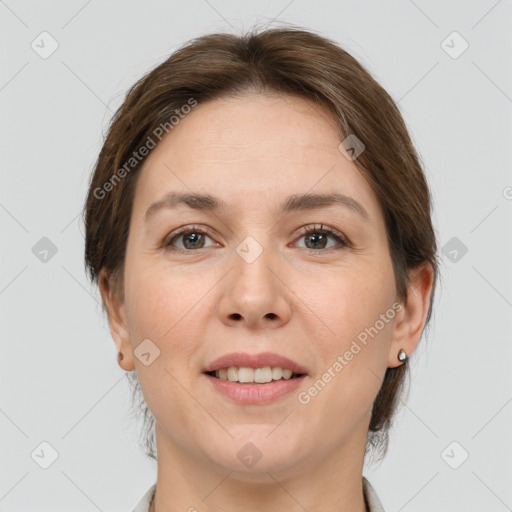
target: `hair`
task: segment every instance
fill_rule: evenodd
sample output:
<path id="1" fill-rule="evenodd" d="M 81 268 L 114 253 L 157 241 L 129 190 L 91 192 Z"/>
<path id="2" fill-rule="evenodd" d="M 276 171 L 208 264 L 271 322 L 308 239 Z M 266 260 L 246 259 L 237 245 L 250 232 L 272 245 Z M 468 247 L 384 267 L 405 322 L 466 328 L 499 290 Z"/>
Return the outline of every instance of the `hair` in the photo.
<path id="1" fill-rule="evenodd" d="M 91 280 L 97 284 L 100 270 L 105 269 L 114 293 L 124 301 L 124 262 L 135 188 L 140 168 L 145 159 L 141 147 L 152 148 L 164 132 L 170 133 L 174 120 L 186 113 L 185 106 L 249 92 L 291 94 L 308 99 L 322 107 L 334 117 L 343 138 L 353 135 L 364 144 L 364 151 L 353 161 L 376 195 L 384 215 L 398 298 L 403 301 L 407 298 L 410 270 L 425 262 L 432 264 L 434 279 L 425 328 L 430 321 L 438 272 L 436 237 L 431 219 L 432 207 L 430 192 L 418 157 L 401 114 L 390 96 L 355 58 L 333 41 L 304 29 L 286 27 L 251 31 L 241 35 L 213 33 L 189 41 L 134 84 L 113 117 L 92 174 L 84 210 L 85 235 L 85 262 Z M 408 367 L 407 362 L 395 368 L 388 368 L 372 408 L 366 447 L 385 455 L 388 445 L 388 433 L 403 389 Z M 154 430 L 155 420 L 145 403 L 135 370 L 127 373 L 133 392 L 132 406 L 144 417 L 142 435 L 147 455 L 156 459 Z"/>

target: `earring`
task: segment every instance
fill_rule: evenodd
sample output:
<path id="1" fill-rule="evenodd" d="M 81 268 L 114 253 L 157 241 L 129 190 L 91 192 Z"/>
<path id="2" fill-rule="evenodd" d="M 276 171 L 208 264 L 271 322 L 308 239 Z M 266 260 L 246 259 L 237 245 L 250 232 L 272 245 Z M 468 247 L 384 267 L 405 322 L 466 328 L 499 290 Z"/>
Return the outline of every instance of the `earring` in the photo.
<path id="1" fill-rule="evenodd" d="M 400 349 L 400 350 L 397 355 L 398 360 L 401 362 L 406 362 L 408 358 L 408 356 L 404 349 Z"/>
<path id="2" fill-rule="evenodd" d="M 121 361 L 125 358 L 124 357 L 121 351 L 120 353 L 119 351 L 118 356 L 118 360 Z"/>

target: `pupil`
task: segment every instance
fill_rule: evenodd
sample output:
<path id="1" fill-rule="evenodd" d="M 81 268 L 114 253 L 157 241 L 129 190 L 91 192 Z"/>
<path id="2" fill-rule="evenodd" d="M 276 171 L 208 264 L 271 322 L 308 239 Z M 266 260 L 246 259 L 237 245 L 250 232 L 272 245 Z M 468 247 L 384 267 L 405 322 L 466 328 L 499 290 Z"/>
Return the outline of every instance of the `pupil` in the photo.
<path id="1" fill-rule="evenodd" d="M 197 241 L 198 239 L 202 234 L 198 233 L 192 233 L 187 236 L 185 242 L 185 246 L 189 249 L 188 244 L 191 239 L 195 239 L 196 241 L 196 242 L 192 242 L 192 247 L 196 247 L 198 246 Z"/>
<path id="2" fill-rule="evenodd" d="M 317 245 L 313 248 L 317 248 L 319 247 L 323 248 L 325 247 L 326 237 L 324 234 L 312 234 L 314 235 L 309 235 L 308 239 L 311 240 L 312 238 L 316 238 L 320 237 L 324 243 L 320 244 L 322 245 Z"/>

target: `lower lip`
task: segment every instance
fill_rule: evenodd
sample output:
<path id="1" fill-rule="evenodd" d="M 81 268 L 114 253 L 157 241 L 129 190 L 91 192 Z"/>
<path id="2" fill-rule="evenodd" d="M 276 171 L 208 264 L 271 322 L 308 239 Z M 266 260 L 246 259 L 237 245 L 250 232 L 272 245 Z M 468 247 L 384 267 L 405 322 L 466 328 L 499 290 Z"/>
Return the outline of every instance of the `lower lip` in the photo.
<path id="1" fill-rule="evenodd" d="M 212 384 L 216 390 L 238 403 L 247 404 L 262 404 L 270 402 L 290 393 L 298 388 L 304 380 L 305 376 L 292 379 L 282 379 L 263 384 L 253 383 L 244 383 L 234 382 L 217 378 L 207 374 L 203 374 Z"/>

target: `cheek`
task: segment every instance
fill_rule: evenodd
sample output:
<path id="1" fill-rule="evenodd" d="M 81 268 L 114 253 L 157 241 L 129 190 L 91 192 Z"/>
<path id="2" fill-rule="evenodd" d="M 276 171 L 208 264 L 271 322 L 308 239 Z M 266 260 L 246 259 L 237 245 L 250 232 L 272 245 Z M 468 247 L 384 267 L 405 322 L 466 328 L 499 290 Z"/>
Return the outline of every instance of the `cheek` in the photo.
<path id="1" fill-rule="evenodd" d="M 394 298 L 394 278 L 392 272 L 384 269 L 378 272 L 364 271 L 345 274 L 335 281 L 324 281 L 318 285 L 305 287 L 302 293 L 308 291 L 309 295 L 304 302 L 315 305 L 310 309 L 319 312 L 318 316 L 322 322 L 314 318 L 316 327 L 311 329 L 315 342 L 320 364 L 317 375 L 312 380 L 312 387 L 306 392 L 320 410 L 332 408 L 333 413 L 345 417 L 360 418 L 367 413 L 380 387 L 387 362 L 387 354 L 393 330 L 395 311 L 392 307 Z"/>
<path id="2" fill-rule="evenodd" d="M 185 410 L 190 414 L 200 416 L 200 410 L 194 412 L 194 407 L 190 403 L 190 397 L 183 389 L 189 389 L 195 375 L 191 370 L 191 359 L 197 350 L 197 344 L 201 337 L 194 329 L 201 327 L 193 321 L 201 305 L 200 298 L 202 293 L 191 285 L 191 281 L 181 276 L 175 270 L 171 273 L 168 268 L 165 273 L 157 268 L 149 268 L 145 270 L 132 271 L 131 278 L 126 289 L 126 300 L 131 344 L 135 354 L 135 364 L 138 377 L 145 400 L 156 419 L 167 425 L 172 419 L 185 422 Z M 149 352 L 157 355 L 148 366 L 142 360 L 137 357 L 141 350 L 137 347 L 145 340 L 151 340 Z"/>
<path id="3" fill-rule="evenodd" d="M 173 338 L 190 322 L 190 314 L 200 308 L 201 297 L 205 294 L 205 286 L 198 287 L 197 282 L 191 276 L 164 265 L 142 267 L 132 269 L 131 278 L 127 284 L 126 300 L 131 333 L 135 333 L 136 338 L 145 337 L 153 338 L 163 346 L 172 343 Z"/>
<path id="4" fill-rule="evenodd" d="M 343 272 L 334 277 L 308 281 L 298 293 L 315 314 L 314 316 L 309 315 L 318 327 L 317 334 L 321 332 L 321 336 L 327 353 L 342 353 L 361 334 L 360 339 L 364 341 L 364 333 L 378 322 L 378 335 L 382 338 L 389 337 L 391 330 L 391 322 L 383 322 L 379 320 L 381 315 L 392 309 L 395 294 L 394 279 L 392 270 L 385 268 L 373 270 L 368 268 L 357 271 Z"/>

